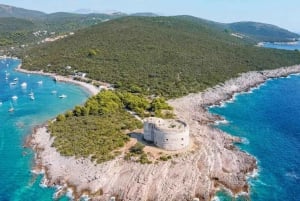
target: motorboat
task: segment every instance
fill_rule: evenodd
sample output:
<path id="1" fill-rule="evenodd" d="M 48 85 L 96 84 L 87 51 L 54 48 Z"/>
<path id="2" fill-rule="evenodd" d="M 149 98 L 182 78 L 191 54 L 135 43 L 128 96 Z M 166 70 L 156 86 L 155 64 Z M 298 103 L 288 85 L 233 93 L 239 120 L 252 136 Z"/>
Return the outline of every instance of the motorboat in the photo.
<path id="1" fill-rule="evenodd" d="M 22 88 L 26 88 L 27 87 L 27 83 L 25 82 L 24 81 L 21 85 Z"/>
<path id="2" fill-rule="evenodd" d="M 62 99 L 68 97 L 64 94 L 63 94 L 58 97 Z"/>
<path id="3" fill-rule="evenodd" d="M 12 100 L 14 100 L 14 101 L 18 99 L 18 97 L 16 96 L 12 96 Z"/>

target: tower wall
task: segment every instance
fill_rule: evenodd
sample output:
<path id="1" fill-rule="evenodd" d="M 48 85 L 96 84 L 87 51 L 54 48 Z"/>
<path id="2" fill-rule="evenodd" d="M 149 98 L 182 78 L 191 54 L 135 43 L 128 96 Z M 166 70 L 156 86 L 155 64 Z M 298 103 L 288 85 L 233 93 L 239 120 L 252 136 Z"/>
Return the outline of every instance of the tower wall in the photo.
<path id="1" fill-rule="evenodd" d="M 144 138 L 145 140 L 153 142 L 157 147 L 168 150 L 177 150 L 185 148 L 189 145 L 189 128 L 187 124 L 181 121 L 177 120 L 165 120 L 158 118 L 152 117 L 145 120 L 144 125 Z"/>

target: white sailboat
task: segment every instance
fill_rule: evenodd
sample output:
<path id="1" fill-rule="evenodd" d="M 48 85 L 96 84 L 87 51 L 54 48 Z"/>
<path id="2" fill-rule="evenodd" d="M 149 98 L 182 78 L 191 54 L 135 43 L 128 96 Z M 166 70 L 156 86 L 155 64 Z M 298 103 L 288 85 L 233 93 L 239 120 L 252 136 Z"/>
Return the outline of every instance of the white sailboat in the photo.
<path id="1" fill-rule="evenodd" d="M 11 102 L 10 105 L 11 106 L 8 111 L 11 112 L 15 111 L 14 110 L 14 108 Z"/>
<path id="2" fill-rule="evenodd" d="M 31 92 L 28 94 L 31 100 L 34 100 L 35 99 L 34 94 L 31 89 Z"/>
<path id="3" fill-rule="evenodd" d="M 37 82 L 40 86 L 41 85 L 43 84 L 43 81 L 41 80 Z"/>
<path id="4" fill-rule="evenodd" d="M 32 90 L 31 91 L 28 95 L 31 96 L 35 95 L 34 94 Z"/>

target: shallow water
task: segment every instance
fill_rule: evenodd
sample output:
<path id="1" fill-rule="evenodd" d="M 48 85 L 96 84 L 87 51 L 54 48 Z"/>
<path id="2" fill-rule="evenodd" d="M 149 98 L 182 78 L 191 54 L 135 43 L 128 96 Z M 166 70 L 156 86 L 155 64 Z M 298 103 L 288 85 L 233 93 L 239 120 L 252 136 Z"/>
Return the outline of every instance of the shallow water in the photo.
<path id="1" fill-rule="evenodd" d="M 290 50 L 300 50 L 300 41 L 296 41 L 298 42 L 288 43 L 276 43 L 266 42 L 262 43 L 262 47 L 269 48 L 281 49 Z"/>
<path id="2" fill-rule="evenodd" d="M 257 177 L 249 179 L 251 186 L 251 191 L 250 198 L 254 201 L 263 201 L 267 200 L 280 201 L 284 200 L 295 201 L 300 201 L 300 128 L 300 75 L 293 75 L 286 78 L 274 79 L 269 81 L 251 93 L 238 94 L 234 102 L 223 105 L 223 107 L 215 107 L 210 109 L 211 112 L 221 115 L 226 118 L 228 124 L 219 124 L 218 127 L 231 134 L 245 138 L 247 143 L 237 145 L 242 149 L 255 156 L 258 160 L 259 171 Z M 224 192 L 220 192 L 218 195 L 219 200 L 231 200 L 233 199 Z M 244 200 L 248 197 L 241 196 L 236 200 Z"/>
<path id="3" fill-rule="evenodd" d="M 31 170 L 33 159 L 33 155 L 32 150 L 23 147 L 25 138 L 30 134 L 34 126 L 39 125 L 54 117 L 62 112 L 72 108 L 76 105 L 81 104 L 89 97 L 88 93 L 78 86 L 64 83 L 55 83 L 51 78 L 37 75 L 29 75 L 13 71 L 14 68 L 21 62 L 17 60 L 7 59 L 1 59 L 0 62 L 0 149 L 0 156 L 1 160 L 0 165 L 0 201 L 35 200 L 43 200 L 41 201 L 53 200 L 53 194 L 56 189 L 48 188 L 43 188 L 40 184 L 42 175 L 38 176 L 32 173 Z M 35 100 L 30 100 L 29 93 L 34 92 Z M 61 100 L 58 96 L 62 94 L 66 94 L 67 98 Z M 16 85 L 9 84 L 13 82 L 14 78 L 19 78 Z M 28 87 L 22 89 L 21 85 L 25 81 Z M 12 96 L 16 96 L 19 98 L 16 101 L 12 100 Z M 9 112 L 10 106 L 14 107 L 14 112 Z M 6 72 L 9 73 L 8 80 L 5 79 Z M 59 200 L 68 200 L 68 197 L 63 197 Z M 53 90 L 57 91 L 57 94 L 51 94 Z M 37 83 L 42 80 L 42 84 Z"/>

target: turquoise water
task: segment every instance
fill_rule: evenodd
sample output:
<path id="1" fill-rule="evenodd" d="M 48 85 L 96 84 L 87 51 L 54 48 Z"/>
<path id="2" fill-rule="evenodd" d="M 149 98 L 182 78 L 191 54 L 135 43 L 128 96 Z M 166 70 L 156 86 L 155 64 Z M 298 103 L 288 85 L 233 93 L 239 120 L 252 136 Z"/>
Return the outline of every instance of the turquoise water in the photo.
<path id="1" fill-rule="evenodd" d="M 258 161 L 259 169 L 257 176 L 249 179 L 251 187 L 250 199 L 254 201 L 263 201 L 267 200 L 280 201 L 284 200 L 291 201 L 300 201 L 300 110 L 300 75 L 292 75 L 286 78 L 272 79 L 250 93 L 243 93 L 236 96 L 233 102 L 229 102 L 221 107 L 214 107 L 210 109 L 211 112 L 222 116 L 226 119 L 228 123 L 218 125 L 219 128 L 233 135 L 239 136 L 243 138 L 245 142 L 238 145 L 241 149 L 246 151 L 256 157 Z M 300 49 L 300 41 L 294 44 L 280 43 L 264 43 L 264 47 L 291 50 Z M 234 199 L 225 192 L 219 192 L 217 198 L 222 201 L 228 201 Z M 239 196 L 236 200 L 249 200 L 248 196 Z"/>
<path id="2" fill-rule="evenodd" d="M 264 42 L 262 46 L 262 47 L 271 48 L 281 49 L 290 50 L 300 50 L 300 41 L 296 41 L 298 42 L 294 42 L 293 44 L 287 43 L 276 43 Z"/>
<path id="3" fill-rule="evenodd" d="M 0 100 L 2 104 L 0 102 L 0 187 L 0 201 L 24 201 L 39 200 L 43 201 L 52 200 L 55 189 L 41 187 L 40 183 L 42 175 L 37 176 L 31 172 L 34 154 L 31 149 L 23 148 L 24 140 L 35 126 L 41 124 L 62 112 L 72 108 L 77 104 L 81 104 L 88 98 L 88 94 L 81 88 L 74 85 L 62 83 L 56 83 L 50 78 L 37 75 L 29 75 L 16 72 L 13 69 L 21 62 L 17 60 L 7 59 L 0 59 Z M 14 85 L 10 84 L 14 78 L 19 78 L 18 84 Z M 30 100 L 29 95 L 30 91 L 34 92 L 35 100 Z M 66 94 L 67 98 L 61 100 L 58 96 L 62 94 Z M 24 82 L 28 83 L 26 90 L 20 86 Z M 14 108 L 14 112 L 7 112 L 12 104 Z M 11 96 L 16 96 L 19 98 L 15 101 L 12 100 Z M 8 80 L 5 79 L 6 72 L 9 73 Z M 59 200 L 68 200 L 68 197 L 63 197 Z M 57 94 L 52 94 L 53 89 L 57 91 Z M 39 80 L 44 83 L 38 84 Z"/>
<path id="4" fill-rule="evenodd" d="M 233 135 L 242 137 L 246 142 L 237 146 L 255 156 L 258 160 L 259 171 L 258 176 L 249 180 L 251 187 L 251 200 L 256 201 L 263 201 L 267 200 L 278 201 L 300 201 L 300 102 L 300 76 L 292 75 L 287 78 L 283 78 L 270 80 L 260 87 L 252 91 L 252 93 L 245 93 L 237 95 L 234 101 L 225 104 L 224 106 L 211 108 L 210 111 L 225 117 L 228 123 L 218 125 L 219 128 Z M 219 196 L 219 200 L 233 200 L 225 193 L 220 191 Z M 236 200 L 246 200 L 244 196 Z"/>

